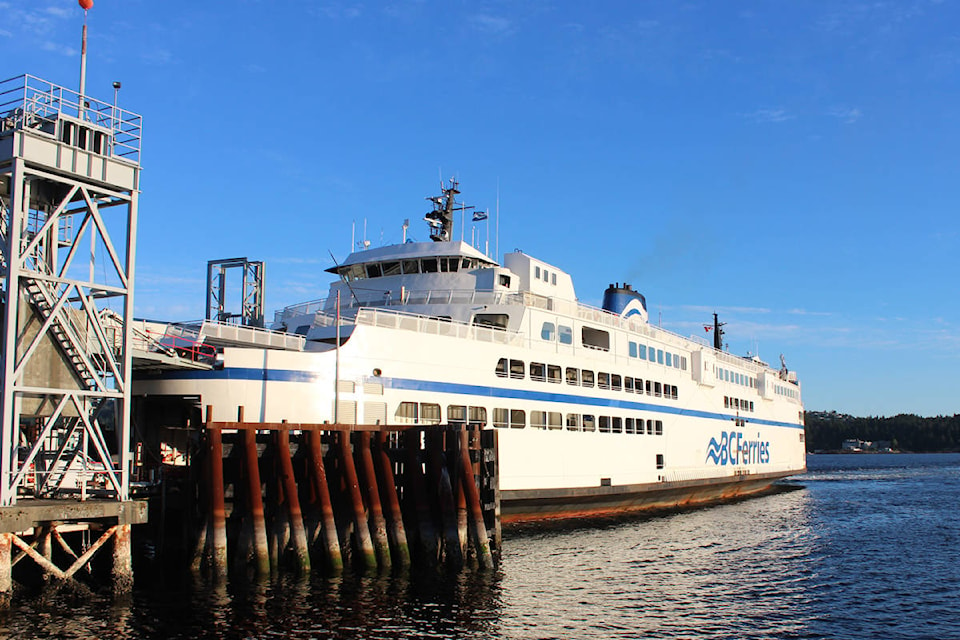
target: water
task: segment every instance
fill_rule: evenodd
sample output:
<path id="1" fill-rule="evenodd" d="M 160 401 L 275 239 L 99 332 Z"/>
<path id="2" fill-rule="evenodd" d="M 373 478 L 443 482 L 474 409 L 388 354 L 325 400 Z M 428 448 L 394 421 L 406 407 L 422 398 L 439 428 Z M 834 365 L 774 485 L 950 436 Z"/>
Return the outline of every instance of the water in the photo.
<path id="1" fill-rule="evenodd" d="M 493 575 L 315 578 L 305 584 L 289 579 L 265 586 L 211 590 L 191 585 L 139 588 L 128 603 L 67 597 L 19 604 L 0 621 L 0 639 L 55 638 L 737 638 L 960 638 L 960 454 L 809 456 L 809 473 L 787 484 L 792 490 L 733 504 L 596 526 L 534 532 L 506 538 L 500 571 Z"/>

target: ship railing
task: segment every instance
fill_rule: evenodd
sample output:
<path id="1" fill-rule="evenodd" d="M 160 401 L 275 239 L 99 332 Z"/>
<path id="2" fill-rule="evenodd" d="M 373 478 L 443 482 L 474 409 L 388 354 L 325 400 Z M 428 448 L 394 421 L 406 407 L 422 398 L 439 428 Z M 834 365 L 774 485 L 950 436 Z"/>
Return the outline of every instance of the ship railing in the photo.
<path id="1" fill-rule="evenodd" d="M 28 74 L 24 74 L 0 82 L 0 135 L 12 130 L 30 130 L 35 133 L 52 137 L 57 137 L 57 122 L 63 120 L 82 125 L 94 133 L 104 133 L 107 137 L 107 144 L 101 147 L 96 136 L 90 139 L 86 148 L 94 152 L 139 164 L 140 159 L 142 126 L 142 116 L 109 103 L 95 99 Z"/>
<path id="2" fill-rule="evenodd" d="M 357 313 L 355 319 L 356 324 L 412 331 L 420 333 L 508 345 L 521 343 L 524 339 L 521 334 L 502 329 L 442 319 L 435 317 L 377 308 L 361 308 Z"/>
<path id="3" fill-rule="evenodd" d="M 625 318 L 616 313 L 576 301 L 541 295 L 527 291 L 521 292 L 478 290 L 435 289 L 398 292 L 377 291 L 375 296 L 364 297 L 360 299 L 354 296 L 341 296 L 341 314 L 346 317 L 354 317 L 356 309 L 419 305 L 447 305 L 454 304 L 477 305 L 519 305 L 547 310 L 562 315 L 611 328 L 623 330 L 635 335 L 661 341 L 666 339 L 692 341 L 712 350 L 718 360 L 759 373 L 768 368 L 745 358 L 716 350 L 699 336 L 685 336 L 634 318 Z M 314 324 L 318 326 L 329 326 L 330 322 L 325 316 L 333 316 L 335 304 L 328 297 L 286 307 L 275 314 L 275 322 L 279 325 L 299 316 L 315 314 Z M 370 293 L 364 290 L 361 295 Z"/>

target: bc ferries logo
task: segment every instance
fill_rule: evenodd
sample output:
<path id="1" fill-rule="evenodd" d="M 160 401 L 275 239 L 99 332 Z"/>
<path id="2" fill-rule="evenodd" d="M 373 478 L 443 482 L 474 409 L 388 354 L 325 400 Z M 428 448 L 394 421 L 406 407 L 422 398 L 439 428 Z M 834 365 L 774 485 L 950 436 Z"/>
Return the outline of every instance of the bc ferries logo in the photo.
<path id="1" fill-rule="evenodd" d="M 764 464 L 770 462 L 770 441 L 761 441 L 759 433 L 752 441 L 743 432 L 735 431 L 721 431 L 719 440 L 712 437 L 709 444 L 706 461 L 712 460 L 714 464 L 723 466 L 741 464 Z"/>

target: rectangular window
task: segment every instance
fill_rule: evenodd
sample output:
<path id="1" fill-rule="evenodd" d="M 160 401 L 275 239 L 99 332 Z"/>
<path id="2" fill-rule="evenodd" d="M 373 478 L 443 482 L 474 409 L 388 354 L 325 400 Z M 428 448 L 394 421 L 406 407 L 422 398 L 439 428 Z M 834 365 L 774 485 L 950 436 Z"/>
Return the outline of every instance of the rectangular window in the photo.
<path id="1" fill-rule="evenodd" d="M 640 344 L 638 346 L 639 354 L 639 358 L 645 360 L 647 357 L 647 349 L 646 345 Z"/>
<path id="2" fill-rule="evenodd" d="M 595 431 L 596 425 L 594 415 L 584 414 L 582 417 L 582 421 L 583 431 L 587 431 L 591 432 Z"/>
<path id="3" fill-rule="evenodd" d="M 540 279 L 541 275 L 541 270 L 539 266 L 535 266 L 535 279 Z"/>
<path id="4" fill-rule="evenodd" d="M 581 375 L 581 381 L 583 387 L 594 387 L 594 375 L 593 371 L 586 370 L 582 370 Z"/>
<path id="5" fill-rule="evenodd" d="M 611 374 L 610 379 L 610 386 L 613 391 L 620 391 L 622 387 L 621 382 L 621 376 L 616 374 Z"/>
<path id="6" fill-rule="evenodd" d="M 635 434 L 635 429 L 634 424 L 635 422 L 634 418 L 625 418 L 625 434 Z"/>
<path id="7" fill-rule="evenodd" d="M 558 412 L 548 412 L 548 429 L 555 430 L 562 429 L 562 414 Z"/>
<path id="8" fill-rule="evenodd" d="M 550 281 L 549 280 L 549 271 L 545 269 L 544 268 L 543 275 L 543 280 L 546 282 Z"/>
<path id="9" fill-rule="evenodd" d="M 602 372 L 597 372 L 597 387 L 603 389 L 610 389 L 609 374 Z"/>
<path id="10" fill-rule="evenodd" d="M 466 420 L 466 406 L 460 405 L 448 405 L 447 410 L 447 423 L 464 423 Z"/>
<path id="11" fill-rule="evenodd" d="M 655 423 L 655 435 L 663 435 L 663 422 L 660 420 L 656 420 Z"/>
<path id="12" fill-rule="evenodd" d="M 404 260 L 402 263 L 403 274 L 414 274 L 419 273 L 419 260 Z"/>
<path id="13" fill-rule="evenodd" d="M 687 370 L 687 361 L 686 357 L 682 356 L 681 357 L 681 370 Z"/>
<path id="14" fill-rule="evenodd" d="M 646 394 L 649 395 L 653 395 L 652 381 L 648 380 L 646 382 Z"/>
<path id="15" fill-rule="evenodd" d="M 421 263 L 421 269 L 423 273 L 433 273 L 438 271 L 438 263 L 436 258 L 424 258 Z"/>
<path id="16" fill-rule="evenodd" d="M 486 426 L 487 422 L 487 415 L 485 407 L 470 406 L 468 412 L 469 418 L 469 422 L 471 425 L 482 426 Z"/>
<path id="17" fill-rule="evenodd" d="M 500 358 L 496 366 L 496 376 L 503 378 L 507 377 L 507 358 Z"/>
<path id="18" fill-rule="evenodd" d="M 649 435 L 653 435 L 654 429 L 653 420 L 649 419 L 646 421 L 647 429 L 646 433 Z"/>
<path id="19" fill-rule="evenodd" d="M 591 327 L 584 326 L 582 329 L 582 343 L 585 347 L 609 352 L 610 342 L 609 332 Z"/>
<path id="20" fill-rule="evenodd" d="M 665 465 L 664 459 L 664 455 L 662 454 L 656 454 L 656 468 L 659 469 L 663 469 Z"/>
<path id="21" fill-rule="evenodd" d="M 524 379 L 524 362 L 520 360 L 514 360 L 510 359 L 510 378 L 519 379 Z"/>
<path id="22" fill-rule="evenodd" d="M 556 273 L 551 273 L 551 283 L 552 285 L 556 285 L 557 283 Z"/>
<path id="23" fill-rule="evenodd" d="M 600 416 L 598 419 L 598 428 L 599 432 L 604 433 L 610 433 L 610 418 L 607 416 Z"/>
<path id="24" fill-rule="evenodd" d="M 524 428 L 525 424 L 525 412 L 522 410 L 517 410 L 515 409 L 510 411 L 510 428 Z"/>
<path id="25" fill-rule="evenodd" d="M 636 377 L 635 382 L 635 392 L 639 394 L 644 394 L 644 383 L 642 379 Z"/>
<path id="26" fill-rule="evenodd" d="M 395 414 L 397 422 L 403 424 L 412 424 L 417 422 L 418 414 L 418 405 L 414 402 L 401 402 L 398 407 Z"/>
<path id="27" fill-rule="evenodd" d="M 680 368 L 680 364 L 681 358 L 678 354 L 674 354 L 673 360 L 673 364 L 674 368 Z"/>
<path id="28" fill-rule="evenodd" d="M 566 424 L 567 430 L 575 431 L 579 431 L 579 426 L 580 418 L 579 414 L 571 414 L 566 414 Z"/>
<path id="29" fill-rule="evenodd" d="M 530 362 L 530 376 L 531 380 L 538 381 L 545 381 L 545 365 L 542 363 L 536 363 Z"/>
<path id="30" fill-rule="evenodd" d="M 659 364 L 663 364 L 664 362 L 664 354 L 663 350 L 659 349 L 657 351 L 657 363 Z"/>
<path id="31" fill-rule="evenodd" d="M 752 401 L 750 401 L 749 405 L 749 409 L 752 413 L 754 410 L 754 402 Z"/>
<path id="32" fill-rule="evenodd" d="M 654 395 L 657 397 L 661 397 L 662 393 L 662 386 L 660 382 L 655 382 L 654 385 Z"/>
<path id="33" fill-rule="evenodd" d="M 575 368 L 569 367 L 565 370 L 566 383 L 572 385 L 579 385 L 579 370 Z"/>
<path id="34" fill-rule="evenodd" d="M 504 274 L 500 274 L 498 279 L 500 285 L 504 287 L 509 288 L 511 284 L 511 280 L 509 275 Z"/>
<path id="35" fill-rule="evenodd" d="M 727 409 L 729 408 L 729 400 L 730 400 L 728 396 L 724 396 L 724 408 Z"/>
<path id="36" fill-rule="evenodd" d="M 636 358 L 638 353 L 637 344 L 638 343 L 630 341 L 628 345 L 628 351 L 630 357 Z"/>
<path id="37" fill-rule="evenodd" d="M 509 418 L 509 410 L 502 408 L 493 408 L 493 424 L 495 428 L 505 428 L 508 426 Z"/>
<path id="38" fill-rule="evenodd" d="M 622 433 L 622 419 L 619 417 L 613 417 L 611 425 L 611 433 Z"/>
<path id="39" fill-rule="evenodd" d="M 441 424 L 441 418 L 440 405 L 432 403 L 420 403 L 421 423 L 424 424 Z"/>
<path id="40" fill-rule="evenodd" d="M 624 390 L 629 393 L 634 393 L 634 379 L 631 377 L 624 377 Z"/>
<path id="41" fill-rule="evenodd" d="M 678 399 L 678 387 L 674 385 L 674 386 L 671 387 L 671 394 L 673 399 Z"/>
<path id="42" fill-rule="evenodd" d="M 542 411 L 531 411 L 530 427 L 534 428 L 545 429 L 546 427 L 546 412 Z"/>
<path id="43" fill-rule="evenodd" d="M 560 384 L 562 380 L 561 371 L 561 367 L 554 365 L 547 365 L 547 380 L 552 383 Z"/>
<path id="44" fill-rule="evenodd" d="M 572 335 L 572 328 L 568 326 L 560 325 L 558 330 L 559 342 L 562 344 L 572 345 L 573 340 Z"/>
<path id="45" fill-rule="evenodd" d="M 671 353 L 669 352 L 665 352 L 665 365 L 668 367 L 672 367 L 672 361 L 673 357 Z"/>

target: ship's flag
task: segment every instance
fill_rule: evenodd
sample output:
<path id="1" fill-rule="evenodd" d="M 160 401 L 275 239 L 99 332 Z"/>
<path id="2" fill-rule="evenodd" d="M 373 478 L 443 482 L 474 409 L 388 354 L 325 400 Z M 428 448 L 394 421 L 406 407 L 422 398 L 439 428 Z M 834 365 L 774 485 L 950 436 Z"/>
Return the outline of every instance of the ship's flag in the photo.
<path id="1" fill-rule="evenodd" d="M 711 326 L 704 326 L 705 332 L 709 332 L 708 333 L 714 328 Z"/>
<path id="2" fill-rule="evenodd" d="M 477 222 L 485 220 L 488 218 L 488 214 L 484 211 L 475 211 L 472 216 L 472 221 Z"/>

